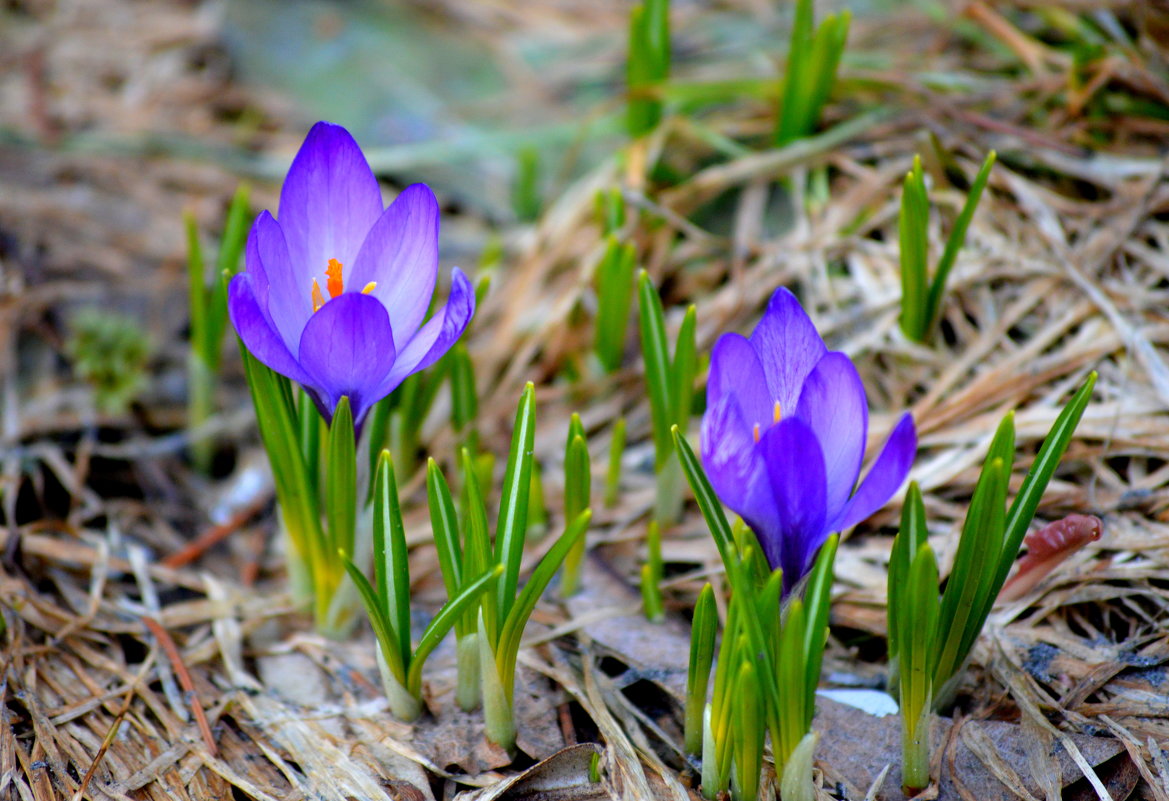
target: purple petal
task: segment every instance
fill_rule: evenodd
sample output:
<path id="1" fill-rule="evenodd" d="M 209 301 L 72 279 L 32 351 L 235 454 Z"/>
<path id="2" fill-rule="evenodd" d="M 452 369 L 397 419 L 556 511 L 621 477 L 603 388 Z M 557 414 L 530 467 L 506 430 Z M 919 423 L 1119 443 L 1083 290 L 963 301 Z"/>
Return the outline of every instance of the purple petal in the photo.
<path id="1" fill-rule="evenodd" d="M 260 278 L 254 273 L 241 273 L 233 277 L 228 287 L 228 309 L 231 322 L 249 352 L 258 360 L 273 370 L 299 383 L 305 383 L 308 377 L 285 344 L 257 296 L 257 288 Z M 260 291 L 266 293 L 266 287 L 260 286 Z"/>
<path id="2" fill-rule="evenodd" d="M 812 429 L 797 417 L 786 418 L 768 430 L 760 442 L 778 514 L 779 525 L 778 536 L 765 537 L 756 532 L 772 566 L 782 567 L 785 593 L 790 592 L 810 567 L 812 557 L 827 537 L 825 500 L 826 496 L 825 466 L 819 443 Z"/>
<path id="3" fill-rule="evenodd" d="M 819 361 L 806 380 L 794 415 L 807 423 L 814 433 L 822 451 L 827 483 L 826 506 L 830 520 L 836 518 L 845 506 L 856 484 L 862 464 L 867 435 L 868 413 L 866 395 L 861 379 L 850 359 L 841 352 L 829 352 Z"/>
<path id="4" fill-rule="evenodd" d="M 249 233 L 246 248 L 246 261 L 248 272 L 262 273 L 268 289 L 261 299 L 265 310 L 279 332 L 286 346 L 292 353 L 298 346 L 301 332 L 311 312 L 311 283 L 299 287 L 295 282 L 295 272 L 292 268 L 282 229 L 269 212 L 265 211 L 258 216 Z"/>
<path id="5" fill-rule="evenodd" d="M 758 354 L 766 376 L 770 400 L 779 402 L 783 410 L 794 409 L 804 380 L 827 350 L 824 343 L 812 322 L 793 294 L 782 286 L 772 295 L 762 319 L 749 339 Z"/>
<path id="6" fill-rule="evenodd" d="M 900 487 L 909 472 L 916 450 L 916 434 L 911 414 L 905 413 L 890 434 L 877 458 L 872 465 L 868 474 L 835 523 L 830 528 L 834 531 L 844 531 L 868 517 L 884 505 Z"/>
<path id="7" fill-rule="evenodd" d="M 299 360 L 329 417 L 342 395 L 349 397 L 355 421 L 359 424 L 368 408 L 381 399 L 378 389 L 395 360 L 395 348 L 388 314 L 378 299 L 358 293 L 346 293 L 328 301 L 311 317 L 303 332 L 299 348 Z"/>
<path id="8" fill-rule="evenodd" d="M 712 352 L 707 391 L 707 407 L 715 407 L 723 397 L 731 396 L 735 398 L 748 426 L 758 423 L 764 429 L 773 423 L 773 403 L 768 394 L 763 369 L 756 352 L 747 339 L 738 334 L 729 333 L 721 336 L 716 343 Z"/>
<path id="9" fill-rule="evenodd" d="M 345 128 L 320 121 L 311 129 L 290 168 L 282 188 L 279 210 L 279 222 L 286 240 L 295 285 L 310 289 L 313 276 L 318 277 L 321 287 L 325 288 L 324 271 L 330 259 L 338 259 L 348 273 L 367 234 L 383 211 L 379 186 L 358 145 Z"/>
<path id="10" fill-rule="evenodd" d="M 761 452 L 753 437 L 751 425 L 745 421 L 735 395 L 724 395 L 703 417 L 701 439 L 702 463 L 713 487 L 723 503 L 748 522 L 762 542 L 777 526 L 777 514 Z"/>
<path id="11" fill-rule="evenodd" d="M 368 232 L 354 262 L 347 286 L 358 292 L 370 282 L 378 284 L 372 293 L 385 305 L 397 336 L 403 341 L 414 333 L 422 322 L 434 291 L 438 266 L 439 207 L 432 191 L 425 184 L 414 184 L 401 192 Z"/>
<path id="12" fill-rule="evenodd" d="M 470 282 L 461 270 L 456 267 L 452 271 L 452 287 L 447 303 L 405 344 L 378 390 L 380 397 L 386 396 L 408 376 L 429 366 L 447 352 L 464 332 L 474 313 L 475 307 L 475 291 Z"/>

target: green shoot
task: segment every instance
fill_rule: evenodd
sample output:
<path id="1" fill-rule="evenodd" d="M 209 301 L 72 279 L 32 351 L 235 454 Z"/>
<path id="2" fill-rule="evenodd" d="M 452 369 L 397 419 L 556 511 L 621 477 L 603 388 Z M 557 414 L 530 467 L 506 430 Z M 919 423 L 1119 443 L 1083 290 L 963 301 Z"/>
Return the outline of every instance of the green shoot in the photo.
<path id="1" fill-rule="evenodd" d="M 662 104 L 659 94 L 660 86 L 669 76 L 670 60 L 669 0 L 645 0 L 632 8 L 630 22 L 629 51 L 627 66 L 627 80 L 629 95 L 627 115 L 627 128 L 631 137 L 637 138 L 653 130 L 662 118 Z"/>
<path id="2" fill-rule="evenodd" d="M 647 533 L 647 560 L 642 566 L 640 572 L 641 591 L 645 616 L 652 622 L 658 622 L 664 618 L 664 608 L 660 586 L 663 568 L 662 563 L 660 527 L 655 519 L 649 522 Z"/>
<path id="3" fill-rule="evenodd" d="M 847 39 L 850 17 L 847 11 L 826 16 L 817 29 L 814 25 L 812 0 L 796 0 L 794 17 L 787 60 L 780 95 L 780 105 L 775 135 L 776 145 L 782 147 L 813 133 L 832 88 Z"/>
<path id="4" fill-rule="evenodd" d="M 904 180 L 899 226 L 902 290 L 901 328 L 906 337 L 915 342 L 926 342 L 931 338 L 938 324 L 946 284 L 986 185 L 996 157 L 995 152 L 991 150 L 973 182 L 964 205 L 955 222 L 931 279 L 928 268 L 928 238 L 929 202 L 920 158 L 915 157 L 913 167 Z"/>

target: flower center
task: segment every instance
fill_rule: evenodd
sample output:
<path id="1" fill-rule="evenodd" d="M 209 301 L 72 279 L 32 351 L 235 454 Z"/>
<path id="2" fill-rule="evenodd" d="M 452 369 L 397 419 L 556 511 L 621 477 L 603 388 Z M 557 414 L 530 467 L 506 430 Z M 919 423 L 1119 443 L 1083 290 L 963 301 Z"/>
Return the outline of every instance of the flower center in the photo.
<path id="1" fill-rule="evenodd" d="M 775 401 L 773 408 L 773 420 L 772 425 L 779 423 L 782 418 L 782 413 L 780 401 Z M 761 434 L 760 424 L 757 421 L 754 425 L 753 430 L 754 442 L 759 442 Z"/>
<path id="2" fill-rule="evenodd" d="M 336 259 L 329 258 L 325 273 L 327 279 L 326 287 L 331 299 L 340 296 L 344 291 L 343 264 Z M 314 313 L 320 309 L 326 302 L 315 276 L 312 281 L 311 296 Z M 363 294 L 368 294 L 376 289 L 377 282 L 371 281 L 361 290 Z"/>

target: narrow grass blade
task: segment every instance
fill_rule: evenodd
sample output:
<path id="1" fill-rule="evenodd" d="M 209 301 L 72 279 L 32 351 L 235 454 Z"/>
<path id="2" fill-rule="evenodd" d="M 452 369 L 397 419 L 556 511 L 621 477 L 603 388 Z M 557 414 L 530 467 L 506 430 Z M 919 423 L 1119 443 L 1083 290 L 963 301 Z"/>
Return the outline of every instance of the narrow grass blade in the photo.
<path id="1" fill-rule="evenodd" d="M 1097 379 L 1097 374 L 1093 371 L 1085 382 L 1060 413 L 1044 441 L 1008 513 L 1005 537 L 996 575 L 996 583 L 1000 586 L 1004 582 L 1045 490 L 1055 472 L 1088 405 Z"/>
<path id="2" fill-rule="evenodd" d="M 760 710 L 758 678 L 753 663 L 749 660 L 743 660 L 739 666 L 735 692 L 736 696 L 735 723 L 732 728 L 736 743 L 734 762 L 738 792 L 737 797 L 747 801 L 754 801 L 758 795 L 765 730 Z"/>
<path id="3" fill-rule="evenodd" d="M 887 586 L 888 651 L 891 662 L 899 658 L 900 651 L 901 627 L 900 616 L 906 603 L 905 596 L 910 568 L 916 557 L 917 550 L 926 543 L 927 531 L 924 505 L 919 485 L 915 481 L 910 483 L 902 510 L 900 530 L 894 540 L 888 569 Z"/>
<path id="4" fill-rule="evenodd" d="M 915 157 L 913 167 L 904 179 L 899 224 L 900 257 L 902 288 L 901 315 L 900 321 L 902 330 L 909 339 L 919 342 L 924 339 L 928 288 L 928 203 L 920 159 Z"/>
<path id="5" fill-rule="evenodd" d="M 456 623 L 467 611 L 475 608 L 480 597 L 491 588 L 491 584 L 500 577 L 503 571 L 502 565 L 496 565 L 493 569 L 470 582 L 456 595 L 450 598 L 440 611 L 427 626 L 412 657 L 406 683 L 411 694 L 421 695 L 422 667 L 429 656 Z"/>
<path id="6" fill-rule="evenodd" d="M 275 373 L 252 356 L 240 342 L 240 349 L 262 439 L 271 467 L 279 503 L 288 533 L 301 558 L 314 572 L 320 568 L 324 556 L 321 550 L 323 540 L 318 513 L 317 498 L 309 482 L 299 442 L 295 408 L 287 380 Z"/>
<path id="7" fill-rule="evenodd" d="M 209 365 L 217 371 L 220 364 L 223 339 L 227 323 L 227 291 L 230 278 L 237 272 L 247 237 L 250 214 L 248 185 L 241 184 L 234 195 L 229 207 L 216 261 L 216 273 L 207 302 L 207 313 L 205 345 Z"/>
<path id="8" fill-rule="evenodd" d="M 662 572 L 661 541 L 660 528 L 656 520 L 652 520 L 649 524 L 647 534 L 647 562 L 642 565 L 640 577 L 644 609 L 647 619 L 651 621 L 660 621 L 664 616 L 664 610 L 660 587 Z"/>
<path id="9" fill-rule="evenodd" d="M 731 529 L 727 521 L 718 498 L 710 484 L 698 459 L 676 426 L 672 430 L 674 443 L 677 448 L 679 460 L 718 550 L 729 575 L 737 572 L 738 562 L 734 554 Z"/>
<path id="10" fill-rule="evenodd" d="M 383 450 L 374 476 L 373 539 L 376 589 L 398 638 L 398 647 L 402 654 L 410 654 L 410 581 L 406 540 L 392 458 L 388 450 Z"/>
<path id="11" fill-rule="evenodd" d="M 298 433 L 301 451 L 307 472 L 306 476 L 313 492 L 319 496 L 322 464 L 321 459 L 322 444 L 327 432 L 324 421 L 304 389 L 298 391 L 297 411 Z"/>
<path id="12" fill-rule="evenodd" d="M 451 410 L 452 420 L 455 430 L 461 432 L 469 426 L 473 426 L 478 414 L 478 398 L 475 383 L 473 364 L 465 346 L 460 342 L 455 345 L 450 352 Z"/>
<path id="13" fill-rule="evenodd" d="M 690 304 L 679 330 L 672 363 L 670 367 L 670 376 L 672 388 L 670 395 L 671 403 L 671 423 L 678 426 L 680 430 L 685 431 L 687 427 L 693 402 L 694 382 L 697 371 L 696 316 L 696 307 Z"/>
<path id="14" fill-rule="evenodd" d="M 685 710 L 684 736 L 685 748 L 687 755 L 695 756 L 701 753 L 703 734 L 703 713 L 706 706 L 707 693 L 713 659 L 718 620 L 712 587 L 708 582 L 700 592 L 695 606 L 692 624 Z"/>
<path id="15" fill-rule="evenodd" d="M 497 585 L 497 608 L 500 618 L 507 618 L 515 600 L 528 518 L 528 506 L 531 481 L 535 428 L 535 399 L 534 386 L 529 382 L 525 387 L 518 406 L 503 487 L 503 492 L 497 521 L 495 555 L 496 561 L 504 566 L 504 573 Z"/>
<path id="16" fill-rule="evenodd" d="M 369 474 L 374 476 L 381 453 L 388 443 L 391 417 L 395 397 L 392 393 L 390 396 L 375 404 L 368 416 L 365 428 L 367 432 L 369 455 Z M 373 498 L 374 487 L 371 483 L 368 489 L 366 503 L 372 502 Z"/>
<path id="17" fill-rule="evenodd" d="M 671 365 L 661 300 L 647 273 L 643 269 L 638 278 L 639 322 L 646 384 L 650 402 L 653 437 L 655 448 L 655 471 L 661 471 L 671 453 L 670 427 L 673 423 Z"/>
<path id="18" fill-rule="evenodd" d="M 628 324 L 634 293 L 634 273 L 636 265 L 636 250 L 632 244 L 620 245 L 615 235 L 610 234 L 607 248 L 596 274 L 597 309 L 594 348 L 602 365 L 610 373 L 619 368 L 623 361 Z"/>
<path id="19" fill-rule="evenodd" d="M 514 688 L 515 659 L 519 649 L 524 628 L 540 597 L 560 566 L 568 552 L 579 539 L 585 536 L 591 519 L 591 510 L 586 509 L 568 526 L 563 534 L 541 560 L 506 616 L 499 637 L 499 644 L 495 651 L 500 676 L 510 701 Z"/>
<path id="20" fill-rule="evenodd" d="M 970 505 L 960 538 L 958 549 L 942 601 L 939 622 L 940 652 L 933 673 L 936 686 L 943 686 L 960 666 L 966 654 L 960 651 L 968 633 L 980 630 L 982 621 L 976 618 L 984 604 L 979 595 L 983 576 L 994 569 L 994 561 L 1001 548 L 1004 527 L 1008 468 L 1001 460 L 996 459 L 983 468 Z"/>
<path id="21" fill-rule="evenodd" d="M 487 513 L 480 488 L 478 472 L 470 450 L 464 447 L 460 452 L 463 486 L 462 498 L 463 554 L 464 575 L 480 575 L 487 571 L 495 562 L 487 526 Z M 494 638 L 498 631 L 497 612 L 495 594 L 489 592 L 482 596 L 481 607 L 488 632 Z M 461 635 L 477 630 L 478 613 L 472 609 L 464 617 Z"/>
<path id="22" fill-rule="evenodd" d="M 376 592 L 365 575 L 344 552 L 339 552 L 339 556 L 346 571 L 356 587 L 388 666 L 400 683 L 405 684 L 407 679 L 407 664 L 409 657 L 409 645 L 406 651 L 400 650 L 400 639 L 388 617 Z"/>
<path id="23" fill-rule="evenodd" d="M 448 598 L 453 598 L 459 592 L 463 578 L 463 555 L 459 537 L 459 525 L 452 496 L 445 478 L 434 459 L 430 458 L 427 465 L 427 495 L 433 534 L 443 580 Z"/>
<path id="24" fill-rule="evenodd" d="M 988 181 L 990 173 L 996 159 L 996 152 L 991 150 L 972 184 L 964 205 L 956 220 L 949 236 L 944 250 L 935 270 L 926 301 L 924 326 L 926 334 L 932 331 L 938 319 L 947 280 L 960 250 L 965 242 L 967 232 Z"/>
<path id="25" fill-rule="evenodd" d="M 834 563 L 839 537 L 834 535 L 821 547 L 805 588 L 804 597 L 807 620 L 803 649 L 804 653 L 805 730 L 811 727 L 814 706 L 814 693 L 819 682 L 821 665 L 828 634 L 828 622 L 834 573 Z"/>
<path id="26" fill-rule="evenodd" d="M 616 505 L 620 488 L 621 470 L 626 438 L 626 422 L 624 417 L 619 417 L 614 424 L 611 436 L 605 486 L 604 501 L 606 508 L 611 508 Z"/>
<path id="27" fill-rule="evenodd" d="M 567 445 L 565 459 L 565 487 L 564 514 L 566 520 L 572 520 L 583 511 L 590 506 L 591 484 L 591 468 L 588 450 L 579 416 L 574 413 L 570 427 L 570 440 Z M 586 542 L 583 538 L 569 553 L 565 561 L 561 587 L 561 597 L 567 597 L 575 593 L 579 583 L 581 566 L 585 553 Z"/>

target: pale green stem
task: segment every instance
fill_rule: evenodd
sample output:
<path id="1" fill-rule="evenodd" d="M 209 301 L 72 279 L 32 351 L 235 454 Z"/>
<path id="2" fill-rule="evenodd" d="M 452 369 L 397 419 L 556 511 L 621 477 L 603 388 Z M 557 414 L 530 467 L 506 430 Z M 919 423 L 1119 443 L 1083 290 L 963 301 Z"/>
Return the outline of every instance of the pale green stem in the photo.
<path id="1" fill-rule="evenodd" d="M 342 641 L 351 635 L 359 620 L 363 611 L 360 595 L 347 574 L 342 574 L 339 582 L 332 592 L 328 603 L 324 610 L 323 618 L 319 616 L 316 622 L 317 632 L 328 638 Z"/>
<path id="2" fill-rule="evenodd" d="M 307 609 L 311 608 L 314 595 L 312 570 L 305 557 L 298 549 L 294 537 L 290 534 L 282 512 L 278 517 L 288 575 L 290 592 L 297 607 Z"/>
<path id="3" fill-rule="evenodd" d="M 480 612 L 478 637 L 485 730 L 488 740 L 511 754 L 515 751 L 516 732 L 510 693 L 504 686 L 489 639 L 486 634 L 482 613 Z"/>
<path id="4" fill-rule="evenodd" d="M 214 412 L 214 392 L 216 384 L 216 376 L 201 357 L 193 352 L 188 355 L 188 404 L 187 427 L 189 432 L 193 432 L 207 422 Z M 209 474 L 214 453 L 215 440 L 204 432 L 190 439 L 191 458 L 196 470 L 205 474 Z"/>
<path id="5" fill-rule="evenodd" d="M 579 588 L 581 568 L 586 551 L 586 541 L 583 536 L 570 550 L 565 559 L 563 567 L 559 591 L 562 598 L 568 598 L 575 594 Z"/>
<path id="6" fill-rule="evenodd" d="M 685 485 L 684 475 L 679 461 L 675 454 L 671 454 L 662 468 L 657 474 L 657 490 L 655 504 L 655 517 L 663 529 L 680 519 L 684 500 L 683 490 Z"/>
<path id="7" fill-rule="evenodd" d="M 711 704 L 707 702 L 703 714 L 703 738 L 701 772 L 701 787 L 704 798 L 713 801 L 719 790 L 718 786 L 717 749 L 713 733 Z"/>
<path id="8" fill-rule="evenodd" d="M 785 801 L 815 801 L 816 795 L 813 779 L 814 754 L 819 735 L 815 732 L 810 732 L 804 735 L 793 751 L 782 771 L 781 782 L 781 798 Z"/>
<path id="9" fill-rule="evenodd" d="M 456 700 L 461 709 L 468 712 L 475 710 L 481 702 L 481 679 L 479 639 L 478 632 L 469 632 L 457 640 L 457 671 Z"/>
<path id="10" fill-rule="evenodd" d="M 412 695 L 406 687 L 397 678 L 387 664 L 379 644 L 376 650 L 378 667 L 382 679 L 383 687 L 391 712 L 396 718 L 404 722 L 411 722 L 415 720 L 421 715 L 422 707 L 421 699 Z"/>
<path id="11" fill-rule="evenodd" d="M 927 699 L 920 712 L 916 721 L 911 724 L 904 708 L 902 712 L 902 786 L 905 793 L 910 796 L 915 795 L 930 785 L 930 731 L 932 720 L 931 706 Z"/>

